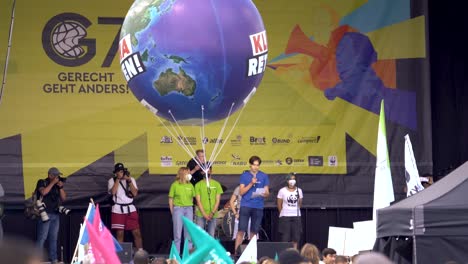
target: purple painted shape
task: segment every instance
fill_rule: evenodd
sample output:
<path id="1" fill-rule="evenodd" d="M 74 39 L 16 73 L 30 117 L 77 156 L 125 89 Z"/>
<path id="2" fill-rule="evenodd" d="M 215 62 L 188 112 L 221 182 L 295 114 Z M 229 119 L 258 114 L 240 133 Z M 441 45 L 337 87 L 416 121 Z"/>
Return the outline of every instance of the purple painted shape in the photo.
<path id="1" fill-rule="evenodd" d="M 329 100 L 333 100 L 338 97 L 374 113 L 379 115 L 380 109 L 380 100 L 384 100 L 386 119 L 414 130 L 417 130 L 416 95 L 414 92 L 406 91 L 399 89 L 394 89 L 385 87 L 382 81 L 376 74 L 371 65 L 377 61 L 377 54 L 372 45 L 368 37 L 360 33 L 351 32 L 344 35 L 337 48 L 336 54 L 337 68 L 338 73 L 342 81 L 332 88 L 326 89 L 324 93 Z"/>

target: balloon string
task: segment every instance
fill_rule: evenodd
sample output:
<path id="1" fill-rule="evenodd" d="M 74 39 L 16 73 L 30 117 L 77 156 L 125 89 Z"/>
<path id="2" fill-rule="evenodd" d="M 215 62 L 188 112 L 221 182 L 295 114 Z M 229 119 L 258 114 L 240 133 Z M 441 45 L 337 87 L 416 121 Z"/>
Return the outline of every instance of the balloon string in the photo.
<path id="1" fill-rule="evenodd" d="M 238 122 L 242 114 L 247 102 L 245 103 L 244 103 L 238 116 L 235 121 L 234 125 L 231 128 L 226 138 L 226 139 L 221 146 L 221 147 L 217 153 L 212 161 L 210 161 L 209 166 L 211 166 L 214 162 L 220 153 L 223 148 L 225 144 L 228 140 L 227 139 L 229 138 Z"/>
<path id="2" fill-rule="evenodd" d="M 208 161 L 210 163 L 215 156 L 214 154 L 215 154 L 217 150 L 220 143 L 219 142 L 223 135 L 224 135 L 224 131 L 228 121 L 231 115 L 233 107 L 234 107 L 235 103 L 232 103 L 229 111 L 222 128 L 219 134 L 217 139 L 216 137 L 216 142 L 213 150 Z"/>
<path id="3" fill-rule="evenodd" d="M 200 166 L 205 173 L 206 176 L 208 168 L 206 166 L 206 152 L 205 145 L 203 141 L 205 138 L 205 131 L 204 114 L 204 107 L 202 104 L 201 108 L 202 122 L 201 132 L 200 130 L 201 136 L 201 141 L 203 152 L 204 159 L 205 163 L 202 165 L 204 166 Z"/>
<path id="4" fill-rule="evenodd" d="M 175 134 L 168 128 L 159 116 L 155 114 L 155 115 L 162 125 L 164 126 L 171 136 L 177 140 L 179 144 L 186 153 L 191 157 L 192 157 L 192 155 L 190 151 L 186 146 L 184 141 L 175 135 L 178 132 L 174 130 Z M 198 165 L 198 161 L 196 161 L 197 163 Z"/>
<path id="5" fill-rule="evenodd" d="M 183 137 L 184 143 L 187 142 L 193 154 L 194 152 L 195 154 L 195 150 L 194 149 L 188 140 L 184 132 L 179 125 L 179 124 L 173 114 L 171 110 L 168 111 L 172 118 L 173 118 L 174 122 L 179 130 Z M 184 144 L 184 146 L 187 146 L 187 144 Z M 173 126 L 172 122 L 171 125 L 172 126 Z M 203 166 L 198 165 L 201 167 Z"/>

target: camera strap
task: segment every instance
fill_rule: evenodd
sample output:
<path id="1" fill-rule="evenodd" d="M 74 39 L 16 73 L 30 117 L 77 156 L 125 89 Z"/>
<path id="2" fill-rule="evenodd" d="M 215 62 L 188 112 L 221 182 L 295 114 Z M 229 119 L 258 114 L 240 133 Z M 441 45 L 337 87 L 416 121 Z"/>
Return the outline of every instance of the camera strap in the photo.
<path id="1" fill-rule="evenodd" d="M 119 181 L 119 182 L 121 186 L 124 190 L 126 194 L 129 192 L 129 188 L 127 188 L 123 185 L 122 181 Z M 128 182 L 127 185 L 128 187 Z"/>
<path id="2" fill-rule="evenodd" d="M 120 205 L 121 209 L 121 212 L 124 213 L 124 207 L 128 208 L 127 209 L 127 213 L 130 214 L 130 205 L 134 204 L 133 203 L 132 201 L 132 203 L 122 204 L 117 203 L 117 196 L 116 199 L 116 205 Z M 124 190 L 124 191 L 126 195 L 129 191 L 129 188 L 127 188 L 123 185 L 122 181 L 119 181 L 119 183 Z"/>

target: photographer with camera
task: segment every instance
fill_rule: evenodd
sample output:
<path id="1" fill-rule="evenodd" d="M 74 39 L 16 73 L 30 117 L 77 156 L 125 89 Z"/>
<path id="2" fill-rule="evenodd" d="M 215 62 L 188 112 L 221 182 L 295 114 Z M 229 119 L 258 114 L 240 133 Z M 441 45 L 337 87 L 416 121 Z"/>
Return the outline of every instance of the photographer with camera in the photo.
<path id="1" fill-rule="evenodd" d="M 135 179 L 130 176 L 130 172 L 126 169 L 122 163 L 116 163 L 114 169 L 114 177 L 108 180 L 108 191 L 113 197 L 113 202 L 111 220 L 111 228 L 116 230 L 117 239 L 120 243 L 124 241 L 124 230 L 130 230 L 133 236 L 136 249 L 142 249 L 142 241 L 139 223 L 139 216 L 133 201 L 134 197 L 136 197 L 138 193 L 138 188 Z"/>
<path id="2" fill-rule="evenodd" d="M 40 212 L 40 216 L 37 221 L 37 247 L 42 249 L 47 238 L 49 243 L 48 252 L 49 260 L 53 263 L 57 263 L 58 260 L 57 255 L 57 240 L 60 223 L 60 218 L 58 210 L 60 205 L 66 198 L 66 193 L 63 187 L 66 179 L 61 177 L 62 174 L 57 168 L 53 167 L 48 170 L 48 177 L 45 179 L 38 180 L 35 193 L 37 199 L 37 203 Z"/>

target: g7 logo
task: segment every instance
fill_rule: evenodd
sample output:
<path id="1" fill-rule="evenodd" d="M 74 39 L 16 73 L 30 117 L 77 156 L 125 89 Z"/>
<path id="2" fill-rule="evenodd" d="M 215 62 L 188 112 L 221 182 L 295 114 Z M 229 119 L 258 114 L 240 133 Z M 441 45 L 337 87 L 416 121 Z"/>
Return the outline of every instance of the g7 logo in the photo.
<path id="1" fill-rule="evenodd" d="M 80 66 L 90 61 L 96 54 L 96 40 L 87 38 L 87 28 L 92 25 L 91 21 L 82 15 L 74 13 L 63 13 L 55 16 L 48 21 L 43 30 L 42 37 L 42 42 L 43 48 L 48 57 L 58 64 L 63 66 L 72 67 Z M 121 26 L 124 20 L 122 17 L 98 17 L 98 24 L 109 25 L 119 25 L 119 29 L 108 51 L 104 60 L 100 67 L 110 67 L 111 64 L 118 50 L 118 43 Z"/>

